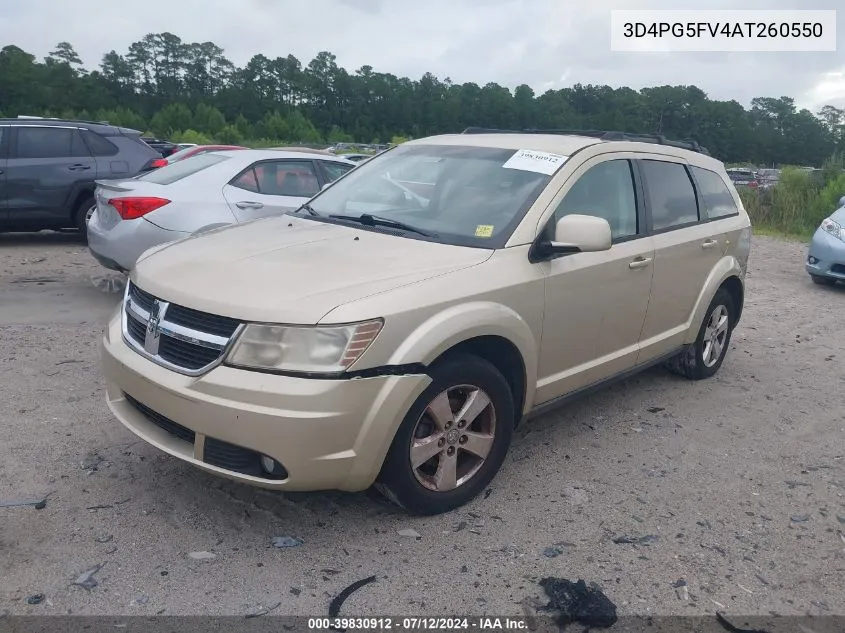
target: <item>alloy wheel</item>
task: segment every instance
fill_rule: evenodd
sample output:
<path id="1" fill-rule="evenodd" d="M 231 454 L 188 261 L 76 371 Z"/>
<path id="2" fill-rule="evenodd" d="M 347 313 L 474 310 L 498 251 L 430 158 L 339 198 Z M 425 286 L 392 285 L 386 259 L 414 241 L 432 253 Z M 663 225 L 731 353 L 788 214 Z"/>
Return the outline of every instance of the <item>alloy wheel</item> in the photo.
<path id="1" fill-rule="evenodd" d="M 713 310 L 707 323 L 704 334 L 702 353 L 702 361 L 706 367 L 713 367 L 718 361 L 722 354 L 727 337 L 729 325 L 729 315 L 726 306 L 722 305 L 718 305 Z"/>
<path id="2" fill-rule="evenodd" d="M 465 484 L 477 474 L 490 454 L 495 440 L 497 418 L 495 408 L 488 394 L 477 386 L 459 385 L 447 388 L 430 401 L 417 422 L 412 435 L 409 456 L 415 478 L 423 487 L 436 492 L 448 492 Z"/>

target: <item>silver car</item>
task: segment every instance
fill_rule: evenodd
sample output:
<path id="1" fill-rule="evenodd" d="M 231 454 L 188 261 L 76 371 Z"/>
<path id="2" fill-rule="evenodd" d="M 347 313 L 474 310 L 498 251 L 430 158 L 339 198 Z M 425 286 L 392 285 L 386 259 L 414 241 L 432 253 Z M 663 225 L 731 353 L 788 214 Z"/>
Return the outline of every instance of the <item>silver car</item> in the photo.
<path id="1" fill-rule="evenodd" d="M 821 223 L 814 235 L 809 246 L 805 268 L 815 283 L 823 285 L 833 285 L 838 281 L 845 281 L 845 195 L 839 201 L 839 208 Z"/>
<path id="2" fill-rule="evenodd" d="M 203 153 L 131 179 L 98 181 L 95 193 L 96 204 L 87 226 L 89 250 L 104 267 L 123 272 L 131 270 L 142 253 L 152 247 L 225 225 L 236 224 L 297 209 L 324 187 L 355 167 L 355 163 L 340 157 L 317 153 L 270 150 L 239 150 Z"/>

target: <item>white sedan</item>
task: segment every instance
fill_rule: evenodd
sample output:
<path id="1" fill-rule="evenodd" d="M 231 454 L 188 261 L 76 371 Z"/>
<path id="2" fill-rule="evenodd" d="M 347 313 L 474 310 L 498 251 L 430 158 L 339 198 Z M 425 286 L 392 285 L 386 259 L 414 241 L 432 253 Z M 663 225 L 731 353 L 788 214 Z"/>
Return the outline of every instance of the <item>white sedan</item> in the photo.
<path id="1" fill-rule="evenodd" d="M 299 208 L 321 189 L 355 167 L 355 163 L 338 156 L 298 151 L 256 150 L 239 150 L 203 153 L 131 179 L 96 181 L 95 206 L 88 222 L 88 246 L 93 256 L 105 267 L 122 272 L 131 270 L 142 253 L 159 244 L 175 241 L 206 230 L 279 214 Z"/>

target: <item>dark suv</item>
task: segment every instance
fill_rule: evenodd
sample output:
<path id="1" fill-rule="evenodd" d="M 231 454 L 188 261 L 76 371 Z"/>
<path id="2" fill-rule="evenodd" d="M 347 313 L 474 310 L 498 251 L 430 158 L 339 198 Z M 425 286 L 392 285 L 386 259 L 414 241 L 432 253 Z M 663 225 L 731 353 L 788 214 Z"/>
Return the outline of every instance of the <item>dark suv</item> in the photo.
<path id="1" fill-rule="evenodd" d="M 29 118 L 0 119 L 0 231 L 35 231 L 45 229 L 78 228 L 84 236 L 88 212 L 94 205 L 94 181 L 98 179 L 129 178 L 149 168 L 161 155 L 143 142 L 139 131 L 95 122 Z"/>

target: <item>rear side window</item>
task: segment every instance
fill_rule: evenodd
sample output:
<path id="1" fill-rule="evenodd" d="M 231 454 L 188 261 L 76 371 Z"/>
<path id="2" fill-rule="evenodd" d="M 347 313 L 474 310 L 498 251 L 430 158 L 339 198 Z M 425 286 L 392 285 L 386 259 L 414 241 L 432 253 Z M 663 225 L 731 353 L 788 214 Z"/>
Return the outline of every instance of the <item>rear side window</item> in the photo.
<path id="1" fill-rule="evenodd" d="M 16 157 L 30 159 L 47 158 L 91 157 L 90 153 L 82 140 L 78 130 L 58 127 L 19 127 L 18 132 Z"/>
<path id="2" fill-rule="evenodd" d="M 259 193 L 259 190 L 257 178 L 254 168 L 250 167 L 249 169 L 241 174 L 233 180 L 230 184 L 235 187 L 243 189 L 250 192 Z"/>
<path id="3" fill-rule="evenodd" d="M 228 157 L 208 153 L 196 156 L 167 165 L 138 177 L 139 180 L 166 185 L 172 184 L 194 174 L 228 159 Z"/>
<path id="4" fill-rule="evenodd" d="M 698 185 L 704 207 L 704 213 L 708 219 L 712 219 L 736 215 L 738 211 L 733 197 L 720 175 L 715 172 L 702 168 L 692 166 L 691 169 Z"/>
<path id="5" fill-rule="evenodd" d="M 89 149 L 94 156 L 112 156 L 117 154 L 118 150 L 117 146 L 98 134 L 90 131 L 91 130 L 83 130 L 82 134 Z"/>
<path id="6" fill-rule="evenodd" d="M 642 160 L 641 164 L 650 204 L 653 231 L 670 229 L 699 221 L 698 206 L 695 191 L 685 166 L 681 164 L 654 160 Z"/>

